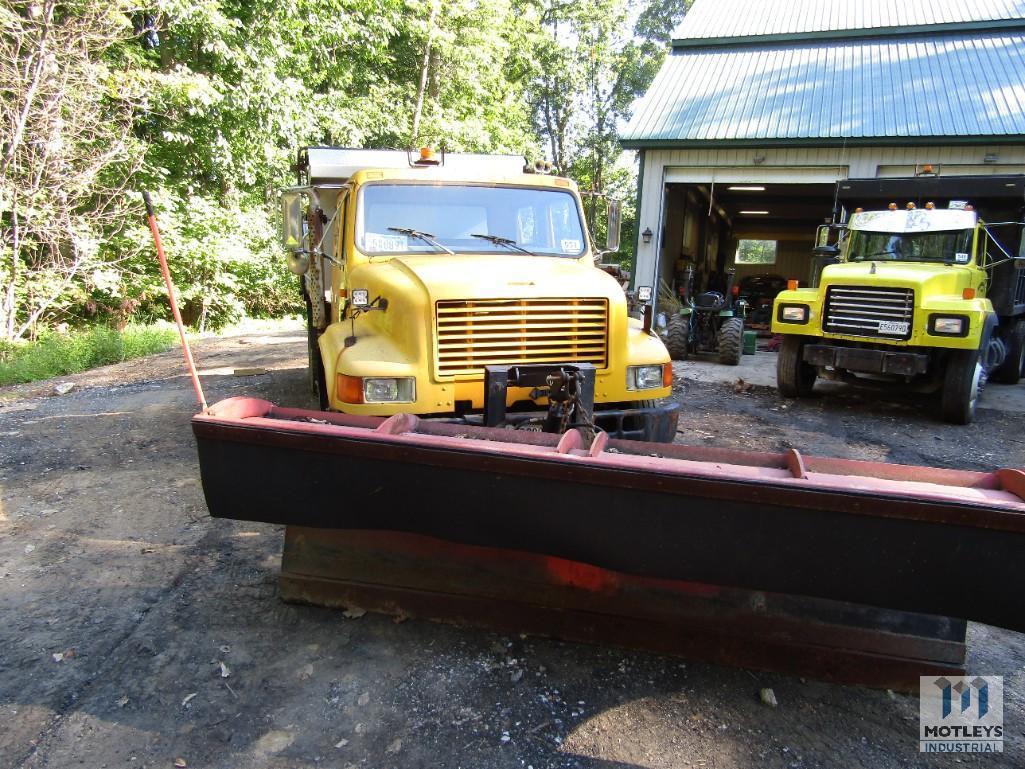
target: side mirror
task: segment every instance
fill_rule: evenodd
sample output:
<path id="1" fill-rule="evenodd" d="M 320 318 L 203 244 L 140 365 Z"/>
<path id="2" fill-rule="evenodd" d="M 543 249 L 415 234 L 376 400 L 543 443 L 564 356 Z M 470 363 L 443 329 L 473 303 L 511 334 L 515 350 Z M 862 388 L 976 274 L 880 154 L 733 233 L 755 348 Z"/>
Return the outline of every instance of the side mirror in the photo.
<path id="1" fill-rule="evenodd" d="M 608 203 L 607 218 L 607 234 L 605 251 L 610 252 L 615 252 L 619 250 L 621 241 L 622 215 L 622 201 L 614 199 L 609 199 Z"/>
<path id="2" fill-rule="evenodd" d="M 813 250 L 813 254 L 817 256 L 828 257 L 838 257 L 840 253 L 840 249 L 833 245 L 818 245 Z"/>
<path id="3" fill-rule="evenodd" d="M 301 250 L 304 237 L 303 226 L 304 221 L 302 207 L 302 197 L 300 192 L 286 192 L 281 194 L 282 221 L 281 240 L 284 247 L 290 251 Z"/>
<path id="4" fill-rule="evenodd" d="M 288 268 L 293 274 L 301 276 L 305 274 L 309 269 L 310 260 L 308 254 L 304 252 L 294 251 L 289 253 L 288 258 Z"/>

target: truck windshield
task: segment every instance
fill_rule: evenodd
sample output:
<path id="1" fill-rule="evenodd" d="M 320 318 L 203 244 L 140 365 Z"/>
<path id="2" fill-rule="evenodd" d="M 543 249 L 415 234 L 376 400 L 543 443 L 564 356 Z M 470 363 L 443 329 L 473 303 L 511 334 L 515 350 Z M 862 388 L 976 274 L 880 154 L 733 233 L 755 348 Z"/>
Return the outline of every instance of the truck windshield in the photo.
<path id="1" fill-rule="evenodd" d="M 372 255 L 475 253 L 503 253 L 524 252 L 538 256 L 579 257 L 585 252 L 585 241 L 579 208 L 573 194 L 563 190 L 445 183 L 371 183 L 362 188 L 357 212 L 356 243 L 361 252 Z"/>
<path id="2" fill-rule="evenodd" d="M 951 264 L 966 264 L 971 260 L 972 230 L 941 231 L 910 233 L 883 233 L 859 230 L 851 232 L 847 255 L 848 261 L 882 261 L 935 262 Z"/>

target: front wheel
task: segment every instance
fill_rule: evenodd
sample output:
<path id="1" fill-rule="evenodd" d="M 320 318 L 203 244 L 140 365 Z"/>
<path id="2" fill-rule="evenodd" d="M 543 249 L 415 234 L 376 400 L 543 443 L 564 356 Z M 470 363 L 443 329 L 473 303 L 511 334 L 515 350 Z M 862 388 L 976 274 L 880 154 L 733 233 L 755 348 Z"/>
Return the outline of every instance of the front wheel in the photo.
<path id="1" fill-rule="evenodd" d="M 983 370 L 978 350 L 953 350 L 948 358 L 941 395 L 941 410 L 944 421 L 954 424 L 965 425 L 970 424 L 974 419 L 977 401 L 982 388 Z"/>
<path id="2" fill-rule="evenodd" d="M 728 365 L 739 365 L 741 360 L 743 343 L 744 323 L 742 318 L 733 317 L 725 321 L 719 330 L 717 341 L 720 363 Z"/>
<path id="3" fill-rule="evenodd" d="M 320 410 L 325 411 L 329 409 L 329 402 L 325 380 L 325 373 L 318 341 L 320 335 L 314 327 L 311 301 L 300 276 L 300 283 L 306 306 L 307 316 L 308 356 L 308 376 L 312 393 L 317 397 Z"/>
<path id="4" fill-rule="evenodd" d="M 817 377 L 816 369 L 803 361 L 803 350 L 805 342 L 800 336 L 785 335 L 778 353 L 777 364 L 777 388 L 780 394 L 787 398 L 805 397 L 811 394 Z"/>

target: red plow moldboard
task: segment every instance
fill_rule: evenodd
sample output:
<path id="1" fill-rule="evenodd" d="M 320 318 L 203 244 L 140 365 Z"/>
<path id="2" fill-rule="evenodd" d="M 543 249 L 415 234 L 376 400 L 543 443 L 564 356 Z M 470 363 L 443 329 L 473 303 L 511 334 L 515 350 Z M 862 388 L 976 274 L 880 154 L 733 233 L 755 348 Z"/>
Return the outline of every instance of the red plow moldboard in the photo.
<path id="1" fill-rule="evenodd" d="M 407 414 L 386 419 L 282 408 L 258 399 L 232 397 L 193 417 L 205 495 L 212 516 L 323 529 L 395 531 L 461 544 L 556 557 L 640 577 L 693 582 L 846 602 L 895 610 L 969 619 L 1025 632 L 1025 473 L 1018 469 L 972 472 L 807 456 L 795 451 L 769 453 L 598 439 L 587 449 L 576 431 L 560 436 L 419 420 Z"/>

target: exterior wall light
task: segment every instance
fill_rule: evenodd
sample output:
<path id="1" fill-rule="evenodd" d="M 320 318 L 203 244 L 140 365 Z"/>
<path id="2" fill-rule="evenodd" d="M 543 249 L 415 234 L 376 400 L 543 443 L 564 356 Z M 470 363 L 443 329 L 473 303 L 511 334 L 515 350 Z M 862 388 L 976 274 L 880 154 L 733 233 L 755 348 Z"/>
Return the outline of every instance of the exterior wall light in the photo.
<path id="1" fill-rule="evenodd" d="M 650 227 L 646 227 L 644 231 L 641 233 L 643 244 L 648 244 L 652 241 L 653 234 Z"/>

